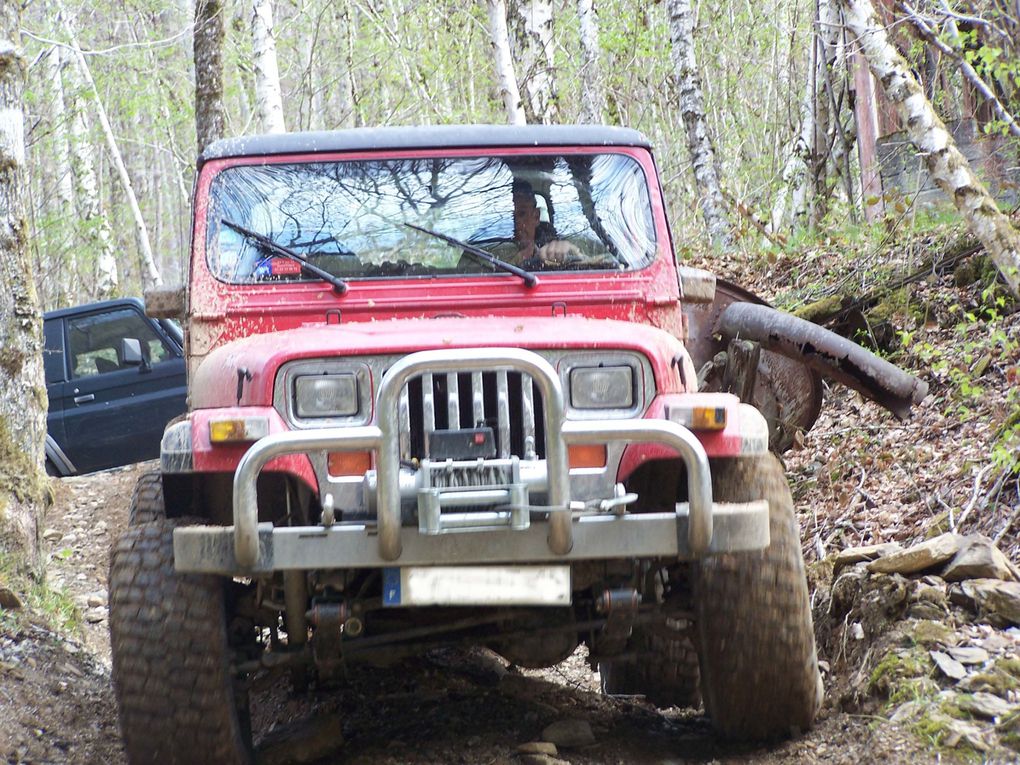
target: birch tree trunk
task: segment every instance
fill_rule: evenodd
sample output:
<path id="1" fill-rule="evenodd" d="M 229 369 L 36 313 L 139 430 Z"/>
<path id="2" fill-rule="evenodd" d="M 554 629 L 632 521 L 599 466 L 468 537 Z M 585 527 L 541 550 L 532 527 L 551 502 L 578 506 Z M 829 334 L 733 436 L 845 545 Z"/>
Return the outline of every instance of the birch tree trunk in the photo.
<path id="1" fill-rule="evenodd" d="M 527 121 L 545 124 L 556 123 L 558 115 L 558 98 L 555 87 L 553 33 L 553 10 L 550 0 L 511 0 L 513 23 L 517 45 L 517 59 L 523 72 L 521 80 L 526 96 L 524 104 Z"/>
<path id="2" fill-rule="evenodd" d="M 606 99 L 601 72 L 598 18 L 594 0 L 577 0 L 577 9 L 580 26 L 580 38 L 582 54 L 581 79 L 581 109 L 580 122 L 598 124 L 603 122 L 606 105 Z"/>
<path id="3" fill-rule="evenodd" d="M 223 137 L 225 129 L 225 112 L 223 100 L 223 81 L 222 52 L 224 39 L 223 8 L 220 0 L 198 0 L 195 7 L 193 45 L 193 56 L 195 76 L 195 115 L 197 146 L 197 153 L 201 153 L 208 144 Z"/>
<path id="4" fill-rule="evenodd" d="M 146 288 L 162 285 L 162 279 L 158 268 L 154 260 L 147 228 L 135 195 L 134 188 L 117 143 L 99 92 L 92 77 L 90 69 L 78 45 L 72 25 L 65 19 L 65 27 L 70 39 L 70 48 L 78 66 L 81 75 L 91 90 L 96 103 L 96 112 L 102 128 L 110 157 L 117 172 L 134 221 L 136 243 L 138 247 L 141 269 Z"/>
<path id="5" fill-rule="evenodd" d="M 824 212 L 823 206 L 831 188 L 829 176 L 842 176 L 846 149 L 839 110 L 841 100 L 834 91 L 834 84 L 839 74 L 837 70 L 844 59 L 839 33 L 841 26 L 835 0 L 818 0 L 815 17 L 808 71 L 800 111 L 800 128 L 789 149 L 783 173 L 783 187 L 773 207 L 771 228 L 778 230 L 786 226 L 814 225 Z"/>
<path id="6" fill-rule="evenodd" d="M 109 220 L 103 206 L 96 173 L 94 152 L 83 108 L 85 86 L 76 65 L 71 65 L 62 71 L 67 74 L 72 93 L 78 94 L 78 101 L 70 118 L 71 165 L 76 183 L 76 198 L 83 237 L 87 243 L 87 251 L 95 257 L 95 282 L 90 296 L 101 299 L 112 297 L 118 288 L 119 282 L 118 266 L 114 250 Z M 62 61 L 68 51 L 61 48 Z"/>
<path id="7" fill-rule="evenodd" d="M 68 120 L 62 80 L 61 48 L 55 45 L 45 56 L 46 71 L 50 87 L 51 121 L 53 131 L 54 149 L 53 160 L 57 182 L 56 189 L 57 203 L 61 220 L 67 221 L 67 230 L 71 234 L 75 215 L 74 181 L 70 161 L 70 148 L 68 138 Z M 56 289 L 59 303 L 64 304 L 68 295 L 68 284 L 77 280 L 77 256 L 76 247 L 72 246 L 67 249 L 65 262 L 54 272 L 58 274 L 58 283 Z"/>
<path id="8" fill-rule="evenodd" d="M 520 90 L 514 69 L 507 24 L 505 0 L 486 0 L 489 19 L 491 44 L 493 48 L 497 79 L 508 121 L 510 124 L 523 125 L 527 123 L 521 100 Z"/>
<path id="9" fill-rule="evenodd" d="M 685 129 L 701 211 L 712 243 L 717 248 L 726 249 L 732 246 L 729 224 L 726 215 L 709 132 L 704 109 L 701 81 L 694 46 L 694 16 L 689 0 L 668 0 L 673 63 L 679 88 L 680 110 Z"/>
<path id="10" fill-rule="evenodd" d="M 42 360 L 42 320 L 27 243 L 28 228 L 24 216 L 22 196 L 25 168 L 23 89 L 25 68 L 20 46 L 21 4 L 18 0 L 0 1 L 0 277 L 4 286 L 0 293 L 0 550 L 11 552 L 38 573 L 39 523 L 44 508 L 47 489 L 44 465 L 47 402 Z"/>
<path id="11" fill-rule="evenodd" d="M 282 103 L 281 88 L 273 27 L 272 0 L 253 0 L 252 32 L 253 38 L 253 59 L 255 75 L 256 109 L 262 130 L 266 133 L 279 133 L 286 132 Z"/>
<path id="12" fill-rule="evenodd" d="M 1014 295 L 1020 296 L 1020 232 L 1013 228 L 1007 216 L 1002 213 L 985 187 L 975 176 L 966 159 L 957 148 L 954 140 L 934 111 L 921 86 L 913 75 L 908 64 L 890 41 L 870 0 L 840 0 L 843 6 L 846 24 L 858 41 L 871 69 L 886 95 L 895 106 L 911 142 L 924 159 L 930 177 L 950 197 L 965 220 L 972 234 L 982 243 Z"/>

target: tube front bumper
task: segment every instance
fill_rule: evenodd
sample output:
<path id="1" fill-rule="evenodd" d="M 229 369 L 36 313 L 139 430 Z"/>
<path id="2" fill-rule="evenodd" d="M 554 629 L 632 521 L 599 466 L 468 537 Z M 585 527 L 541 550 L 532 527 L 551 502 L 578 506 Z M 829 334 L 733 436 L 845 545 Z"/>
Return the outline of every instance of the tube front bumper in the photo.
<path id="1" fill-rule="evenodd" d="M 763 501 L 737 505 L 713 503 L 709 462 L 704 447 L 690 430 L 665 419 L 565 421 L 564 395 L 557 372 L 544 358 L 520 348 L 427 350 L 404 357 L 388 370 L 379 384 L 375 422 L 368 426 L 287 432 L 256 441 L 240 461 L 234 475 L 233 527 L 201 526 L 178 528 L 175 532 L 175 564 L 178 571 L 241 574 L 291 569 L 376 567 L 390 565 L 557 561 L 643 557 L 697 558 L 720 552 L 760 549 L 768 545 L 768 505 Z M 401 392 L 410 378 L 424 373 L 473 372 L 510 369 L 530 376 L 542 392 L 545 422 L 548 520 L 532 522 L 526 530 L 486 530 L 429 537 L 401 524 L 399 437 L 396 412 Z M 275 457 L 317 450 L 374 450 L 377 460 L 376 522 L 280 528 L 258 523 L 256 481 L 262 468 Z M 575 515 L 571 509 L 567 446 L 579 443 L 611 442 L 660 443 L 676 451 L 686 466 L 689 503 L 678 504 L 675 513 Z"/>

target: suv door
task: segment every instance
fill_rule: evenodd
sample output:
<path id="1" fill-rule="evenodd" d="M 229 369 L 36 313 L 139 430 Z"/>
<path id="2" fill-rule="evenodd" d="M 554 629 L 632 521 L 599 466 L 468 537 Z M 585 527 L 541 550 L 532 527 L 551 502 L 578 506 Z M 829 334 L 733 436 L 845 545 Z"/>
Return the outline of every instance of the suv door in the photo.
<path id="1" fill-rule="evenodd" d="M 64 392 L 67 375 L 64 347 L 63 320 L 58 318 L 44 320 L 44 370 L 48 399 L 47 426 L 47 469 L 54 474 L 61 475 L 71 470 L 62 451 L 66 439 L 63 420 Z"/>
<path id="2" fill-rule="evenodd" d="M 148 319 L 133 305 L 121 305 L 101 312 L 65 317 L 68 378 L 63 395 L 64 451 L 78 472 L 87 472 L 158 457 L 160 441 L 166 422 L 184 411 L 186 406 L 185 366 L 181 349 L 160 325 Z M 126 338 L 139 339 L 144 361 L 140 367 L 123 364 L 121 341 Z"/>

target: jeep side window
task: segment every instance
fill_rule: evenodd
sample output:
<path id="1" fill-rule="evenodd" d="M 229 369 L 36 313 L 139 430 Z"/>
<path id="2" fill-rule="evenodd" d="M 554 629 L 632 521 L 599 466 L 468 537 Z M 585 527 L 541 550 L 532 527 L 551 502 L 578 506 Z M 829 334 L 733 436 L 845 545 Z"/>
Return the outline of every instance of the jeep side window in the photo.
<path id="1" fill-rule="evenodd" d="M 172 358 L 172 353 L 148 322 L 133 309 L 125 308 L 68 320 L 68 340 L 73 378 L 81 378 L 129 368 L 120 357 L 121 340 L 125 338 L 135 338 L 139 340 L 144 358 L 152 364 Z"/>

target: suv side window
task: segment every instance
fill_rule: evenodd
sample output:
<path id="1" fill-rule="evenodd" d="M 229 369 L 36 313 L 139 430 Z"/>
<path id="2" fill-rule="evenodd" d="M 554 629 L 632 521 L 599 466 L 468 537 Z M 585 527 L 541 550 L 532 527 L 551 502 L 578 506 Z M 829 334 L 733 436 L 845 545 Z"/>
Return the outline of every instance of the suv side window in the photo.
<path id="1" fill-rule="evenodd" d="M 59 319 L 44 321 L 44 352 L 43 356 L 45 380 L 47 385 L 65 381 L 63 322 Z"/>
<path id="2" fill-rule="evenodd" d="M 122 338 L 135 338 L 140 341 L 143 357 L 152 364 L 174 357 L 172 353 L 148 322 L 137 312 L 129 308 L 112 311 L 68 320 L 68 336 L 72 378 L 80 378 L 125 369 L 120 353 Z"/>

